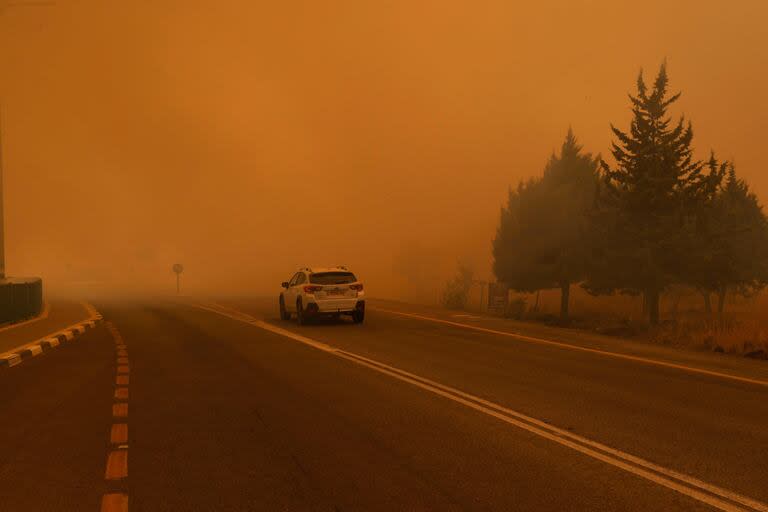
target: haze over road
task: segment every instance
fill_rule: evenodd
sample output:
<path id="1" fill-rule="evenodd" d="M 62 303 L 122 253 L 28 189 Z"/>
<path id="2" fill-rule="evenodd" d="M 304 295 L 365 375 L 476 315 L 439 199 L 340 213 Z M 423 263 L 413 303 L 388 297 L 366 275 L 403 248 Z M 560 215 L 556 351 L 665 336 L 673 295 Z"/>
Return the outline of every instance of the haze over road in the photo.
<path id="1" fill-rule="evenodd" d="M 762 137 L 768 130 L 768 97 L 763 93 L 768 75 L 768 2 L 757 0 L 646 1 L 641 4 L 603 0 L 515 2 L 492 0 L 479 4 L 463 1 L 322 2 L 178 1 L 140 2 L 0 0 L 0 48 L 9 270 L 19 275 L 41 275 L 48 282 L 109 281 L 112 288 L 165 290 L 176 284 L 167 267 L 179 260 L 187 266 L 186 289 L 201 293 L 241 293 L 255 288 L 267 293 L 286 271 L 308 263 L 347 264 L 366 277 L 366 285 L 389 297 L 436 298 L 433 292 L 452 274 L 458 257 L 472 263 L 481 280 L 490 278 L 490 243 L 509 187 L 539 174 L 571 125 L 586 151 L 610 158 L 611 124 L 624 128 L 630 117 L 627 98 L 642 67 L 650 80 L 664 58 L 670 64 L 671 91 L 684 91 L 673 117 L 683 113 L 694 122 L 696 157 L 736 160 L 738 171 L 763 199 L 768 193 Z M 417 265 L 421 286 L 405 274 Z M 72 198 L 89 198 L 81 207 L 71 207 Z"/>
<path id="2" fill-rule="evenodd" d="M 0 372 L 0 399 L 4 405 L 0 483 L 3 510 L 98 510 L 102 495 L 117 489 L 129 493 L 132 511 L 221 510 L 768 510 L 768 428 L 768 369 L 756 362 L 614 342 L 606 348 L 604 340 L 531 326 L 531 336 L 595 349 L 587 351 L 492 333 L 521 327 L 504 321 L 437 312 L 400 304 L 373 301 L 364 325 L 328 321 L 302 327 L 278 320 L 275 299 L 206 302 L 158 300 L 95 304 L 107 323 L 83 335 L 82 340 Z M 127 477 L 105 480 L 116 366 L 115 343 L 130 352 Z M 489 330 L 468 329 L 448 322 L 467 324 Z M 624 355 L 665 363 L 642 362 Z M 599 352 L 608 349 L 622 357 Z"/>

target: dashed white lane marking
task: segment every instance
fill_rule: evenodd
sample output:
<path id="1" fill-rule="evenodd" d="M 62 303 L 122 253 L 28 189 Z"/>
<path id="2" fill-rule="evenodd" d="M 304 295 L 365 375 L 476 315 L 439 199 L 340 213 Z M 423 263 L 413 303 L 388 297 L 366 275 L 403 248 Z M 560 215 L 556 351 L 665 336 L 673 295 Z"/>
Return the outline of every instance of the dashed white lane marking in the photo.
<path id="1" fill-rule="evenodd" d="M 215 304 L 198 305 L 196 307 L 273 332 L 399 380 L 410 384 L 450 400 L 593 458 L 726 512 L 736 512 L 753 511 L 768 512 L 768 505 L 756 500 L 678 472 L 553 426 L 542 421 L 484 399 L 397 368 L 356 354 L 335 348 L 329 345 L 278 327 L 241 312 Z"/>
<path id="2" fill-rule="evenodd" d="M 117 360 L 114 397 L 116 401 L 112 406 L 112 413 L 115 420 L 111 427 L 110 436 L 111 450 L 108 454 L 105 473 L 105 479 L 110 482 L 112 486 L 122 487 L 122 490 L 127 490 L 125 480 L 128 475 L 128 425 L 125 419 L 128 415 L 129 383 L 129 362 L 127 348 L 119 332 L 112 323 L 108 323 L 107 327 L 111 333 L 116 344 Z M 128 512 L 128 494 L 124 492 L 111 492 L 103 495 L 101 508 L 101 512 Z"/>
<path id="3" fill-rule="evenodd" d="M 113 406 L 113 417 L 118 418 L 124 418 L 128 416 L 128 403 L 114 403 Z"/>
<path id="4" fill-rule="evenodd" d="M 101 512 L 128 512 L 128 498 L 127 494 L 117 493 L 110 493 L 103 496 L 101 506 Z"/>
<path id="5" fill-rule="evenodd" d="M 113 423 L 110 434 L 110 442 L 113 444 L 122 444 L 127 443 L 128 439 L 128 425 L 125 423 Z"/>
<path id="6" fill-rule="evenodd" d="M 597 349 L 553 340 L 493 329 L 438 318 L 375 307 L 369 307 L 370 310 L 382 312 L 462 328 L 490 334 L 500 335 L 534 343 L 554 346 L 565 349 L 586 352 L 608 357 L 623 359 L 646 364 L 669 368 L 695 373 L 768 387 L 768 381 L 740 376 L 666 361 Z"/>
<path id="7" fill-rule="evenodd" d="M 108 456 L 105 477 L 108 480 L 114 480 L 126 478 L 128 474 L 128 451 L 124 449 L 118 449 L 110 452 Z"/>

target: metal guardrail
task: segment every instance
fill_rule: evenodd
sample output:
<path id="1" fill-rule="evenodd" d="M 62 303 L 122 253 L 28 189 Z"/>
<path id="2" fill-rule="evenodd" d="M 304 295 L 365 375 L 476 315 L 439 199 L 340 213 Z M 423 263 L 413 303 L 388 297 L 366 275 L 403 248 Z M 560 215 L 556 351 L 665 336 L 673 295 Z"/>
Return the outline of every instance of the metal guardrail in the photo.
<path id="1" fill-rule="evenodd" d="M 36 316 L 42 312 L 43 306 L 43 291 L 42 280 L 39 278 L 7 278 L 0 281 L 0 323 L 16 322 Z"/>

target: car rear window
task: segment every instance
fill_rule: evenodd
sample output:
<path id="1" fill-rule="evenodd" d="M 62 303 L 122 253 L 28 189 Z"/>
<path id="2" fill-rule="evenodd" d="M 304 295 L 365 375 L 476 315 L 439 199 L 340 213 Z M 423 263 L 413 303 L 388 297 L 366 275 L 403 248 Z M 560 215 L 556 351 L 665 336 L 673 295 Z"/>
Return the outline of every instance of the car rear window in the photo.
<path id="1" fill-rule="evenodd" d="M 352 283 L 356 281 L 356 278 L 354 274 L 350 272 L 322 272 L 318 273 L 314 273 L 309 276 L 310 283 L 315 284 L 323 285 L 346 284 Z"/>

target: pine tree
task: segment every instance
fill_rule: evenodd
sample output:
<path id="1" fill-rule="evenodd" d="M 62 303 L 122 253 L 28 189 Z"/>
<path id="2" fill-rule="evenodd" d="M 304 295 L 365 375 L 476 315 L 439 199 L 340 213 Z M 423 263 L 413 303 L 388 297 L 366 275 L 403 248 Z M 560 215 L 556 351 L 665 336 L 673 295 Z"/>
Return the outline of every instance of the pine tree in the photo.
<path id="1" fill-rule="evenodd" d="M 616 163 L 612 169 L 604 160 L 601 164 L 603 177 L 592 221 L 593 230 L 591 239 L 596 245 L 594 259 L 585 288 L 593 293 L 619 292 L 643 295 L 650 324 L 658 324 L 660 294 L 670 284 L 677 281 L 686 261 L 685 245 L 680 243 L 680 236 L 704 180 L 701 175 L 703 164 L 693 159 L 692 148 L 693 131 L 690 123 L 682 117 L 674 124 L 667 114 L 669 107 L 680 97 L 680 93 L 669 95 L 666 66 L 662 65 L 650 91 L 646 85 L 641 72 L 638 78 L 636 95 L 630 95 L 633 116 L 628 133 L 611 125 L 616 140 L 612 145 L 612 154 Z"/>
<path id="2" fill-rule="evenodd" d="M 564 322 L 568 321 L 570 288 L 572 283 L 580 281 L 584 277 L 589 253 L 584 242 L 586 215 L 592 203 L 597 177 L 597 159 L 584 152 L 570 128 L 559 154 L 553 154 L 547 163 L 542 177 L 519 185 L 517 189 L 510 192 L 507 207 L 502 210 L 499 227 L 493 245 L 494 271 L 498 279 L 518 291 L 531 292 L 548 288 L 559 288 L 561 292 L 560 318 Z"/>

